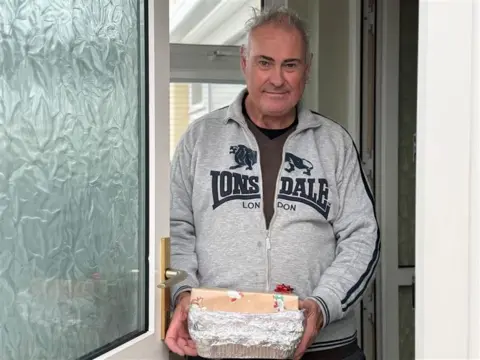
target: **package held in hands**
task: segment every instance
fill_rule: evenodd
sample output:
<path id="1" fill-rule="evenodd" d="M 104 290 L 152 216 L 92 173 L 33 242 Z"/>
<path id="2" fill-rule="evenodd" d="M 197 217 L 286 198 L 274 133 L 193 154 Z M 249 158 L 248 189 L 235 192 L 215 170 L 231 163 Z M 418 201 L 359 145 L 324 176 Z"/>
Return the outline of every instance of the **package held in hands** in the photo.
<path id="1" fill-rule="evenodd" d="M 297 296 L 287 291 L 270 293 L 244 292 L 222 289 L 194 288 L 191 293 L 191 301 L 188 318 L 189 333 L 197 348 L 198 355 L 205 358 L 218 359 L 246 358 L 269 359 L 291 359 L 302 337 L 304 329 L 303 321 L 304 317 L 303 311 L 299 310 L 299 301 Z"/>

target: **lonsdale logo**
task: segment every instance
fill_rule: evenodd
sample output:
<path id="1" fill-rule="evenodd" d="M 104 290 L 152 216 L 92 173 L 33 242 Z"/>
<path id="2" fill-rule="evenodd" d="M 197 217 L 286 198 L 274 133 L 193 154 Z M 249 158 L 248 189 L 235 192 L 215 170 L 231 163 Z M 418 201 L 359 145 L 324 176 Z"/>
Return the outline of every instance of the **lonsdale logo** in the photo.
<path id="1" fill-rule="evenodd" d="M 297 177 L 281 177 L 281 187 L 278 195 L 278 199 L 285 200 L 292 202 L 302 203 L 311 207 L 319 213 L 327 220 L 331 205 L 328 200 L 329 192 L 328 182 L 325 178 Z M 297 170 L 301 170 L 304 175 L 310 176 L 313 169 L 312 163 L 291 153 L 286 153 L 285 158 L 286 165 L 285 169 L 289 174 Z M 290 205 L 290 208 L 296 210 L 296 206 Z"/>
<path id="2" fill-rule="evenodd" d="M 215 209 L 226 202 L 233 200 L 247 200 L 260 199 L 259 176 L 250 176 L 228 171 L 211 171 L 210 174 L 212 183 L 213 209 Z"/>
<path id="3" fill-rule="evenodd" d="M 297 211 L 297 203 L 302 203 L 314 209 L 327 220 L 330 209 L 328 180 L 321 178 L 310 177 L 314 167 L 310 161 L 287 152 L 285 156 L 285 172 L 292 174 L 297 171 L 303 173 L 301 177 L 287 176 L 282 176 L 276 207 L 288 211 Z M 261 207 L 260 198 L 261 200 L 259 177 L 255 175 L 242 174 L 231 171 L 215 171 L 210 171 L 213 202 L 213 210 L 230 200 L 242 200 L 242 207 L 246 209 L 257 209 Z M 233 154 L 235 164 L 230 166 L 229 170 L 244 168 L 248 171 L 253 170 L 253 166 L 257 163 L 257 152 L 243 145 L 230 146 L 230 154 Z"/>
<path id="4" fill-rule="evenodd" d="M 246 200 L 261 199 L 260 192 L 259 177 L 247 175 L 229 171 L 210 171 L 213 201 L 213 210 L 226 202 L 233 200 Z M 234 157 L 235 165 L 230 166 L 230 170 L 238 169 L 243 167 L 247 170 L 252 170 L 257 161 L 257 152 L 243 145 L 230 146 L 230 152 Z"/>

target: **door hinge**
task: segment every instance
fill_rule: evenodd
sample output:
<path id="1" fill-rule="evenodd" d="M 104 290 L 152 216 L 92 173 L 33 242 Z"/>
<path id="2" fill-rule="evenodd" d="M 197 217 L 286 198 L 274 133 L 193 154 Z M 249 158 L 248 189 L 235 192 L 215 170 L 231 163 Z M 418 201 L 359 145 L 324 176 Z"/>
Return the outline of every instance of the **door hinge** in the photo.
<path id="1" fill-rule="evenodd" d="M 374 169 L 373 156 L 368 155 L 367 157 L 362 159 L 362 163 L 365 174 L 367 177 L 369 181 L 369 184 L 371 188 L 373 187 L 374 175 Z"/>
<path id="2" fill-rule="evenodd" d="M 366 17 L 366 21 L 368 26 L 368 31 L 373 34 L 375 34 L 375 0 L 367 0 L 368 2 Z"/>
<path id="3" fill-rule="evenodd" d="M 374 288 L 372 287 L 364 298 L 362 302 L 362 309 L 368 320 L 372 325 L 375 325 L 375 309 L 374 292 Z"/>
<path id="4" fill-rule="evenodd" d="M 415 310 L 415 275 L 413 275 L 412 278 L 412 309 Z"/>
<path id="5" fill-rule="evenodd" d="M 413 163 L 417 162 L 416 161 L 417 142 L 416 132 L 415 134 L 414 132 L 413 137 L 413 151 L 412 149 L 413 155 Z"/>

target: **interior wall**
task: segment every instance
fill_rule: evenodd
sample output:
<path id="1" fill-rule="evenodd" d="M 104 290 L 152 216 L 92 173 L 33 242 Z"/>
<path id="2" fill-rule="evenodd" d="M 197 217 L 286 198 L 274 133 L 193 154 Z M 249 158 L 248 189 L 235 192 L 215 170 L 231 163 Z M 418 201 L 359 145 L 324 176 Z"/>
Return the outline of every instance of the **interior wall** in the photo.
<path id="1" fill-rule="evenodd" d="M 350 13 L 352 5 L 352 0 L 288 0 L 288 6 L 293 9 L 303 18 L 307 21 L 310 32 L 311 49 L 314 54 L 311 75 L 305 91 L 304 101 L 307 106 L 340 123 L 351 131 L 355 132 L 355 125 L 352 121 L 355 115 L 352 111 L 352 91 L 357 92 L 351 87 L 354 83 L 355 71 L 353 72 L 349 62 L 355 54 L 351 54 L 351 32 Z"/>

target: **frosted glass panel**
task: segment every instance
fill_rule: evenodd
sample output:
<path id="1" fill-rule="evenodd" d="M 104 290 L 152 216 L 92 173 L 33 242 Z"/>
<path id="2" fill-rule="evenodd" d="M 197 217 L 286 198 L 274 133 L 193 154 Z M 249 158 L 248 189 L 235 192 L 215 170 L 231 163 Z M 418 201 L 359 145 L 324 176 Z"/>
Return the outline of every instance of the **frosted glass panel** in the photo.
<path id="1" fill-rule="evenodd" d="M 132 0 L 2 0 L 0 7 L 0 360 L 34 359 L 74 359 L 99 353 L 145 331 L 146 234 L 145 227 L 145 106 L 143 77 L 144 70 L 143 2 Z"/>

